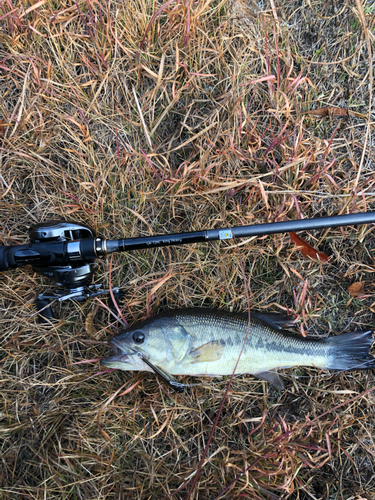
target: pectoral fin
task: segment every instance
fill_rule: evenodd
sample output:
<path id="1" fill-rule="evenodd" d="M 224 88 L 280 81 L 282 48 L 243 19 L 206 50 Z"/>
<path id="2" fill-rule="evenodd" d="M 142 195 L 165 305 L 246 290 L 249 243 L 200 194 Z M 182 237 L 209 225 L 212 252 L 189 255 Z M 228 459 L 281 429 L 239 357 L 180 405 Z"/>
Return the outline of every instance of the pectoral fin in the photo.
<path id="1" fill-rule="evenodd" d="M 223 353 L 225 345 L 225 340 L 216 340 L 204 344 L 197 348 L 190 351 L 189 355 L 193 358 L 192 364 L 196 363 L 205 362 L 211 362 L 216 361 L 220 359 Z"/>
<path id="2" fill-rule="evenodd" d="M 272 371 L 274 372 L 265 371 L 267 372 L 262 372 L 254 374 L 257 377 L 271 383 L 276 387 L 281 390 L 284 390 L 284 386 L 282 381 L 281 380 L 277 371 Z"/>

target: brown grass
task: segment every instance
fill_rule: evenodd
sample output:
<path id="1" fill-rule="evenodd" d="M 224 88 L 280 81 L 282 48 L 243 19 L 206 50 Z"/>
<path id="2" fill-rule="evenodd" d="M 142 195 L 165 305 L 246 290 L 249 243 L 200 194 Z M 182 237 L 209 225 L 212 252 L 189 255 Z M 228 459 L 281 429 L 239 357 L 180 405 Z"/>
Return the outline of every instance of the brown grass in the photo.
<path id="1" fill-rule="evenodd" d="M 374 6 L 354 0 L 253 2 L 220 0 L 158 2 L 150 0 L 58 2 L 4 0 L 0 2 L 0 210 L 2 244 L 26 243 L 28 225 L 53 218 L 74 219 L 90 224 L 105 238 L 129 237 L 361 211 L 375 209 L 373 77 Z M 108 355 L 107 341 L 116 331 L 108 312 L 96 301 L 58 306 L 59 324 L 52 328 L 38 325 L 33 302 L 37 293 L 51 286 L 27 268 L 1 274 L 1 438 L 0 497 L 40 499 L 168 498 L 375 499 L 374 375 L 366 372 L 320 373 L 313 369 L 285 371 L 286 390 L 282 393 L 250 376 L 235 377 L 219 414 L 227 382 L 204 379 L 181 395 L 171 392 L 154 375 L 103 371 L 98 362 L 74 364 Z M 248 306 L 272 310 L 289 309 L 300 318 L 301 332 L 322 335 L 372 327 L 374 311 L 374 239 L 372 226 L 300 234 L 332 259 L 326 265 L 304 259 L 284 234 L 244 241 L 142 251 L 114 256 L 110 283 L 125 290 L 122 312 L 129 323 L 169 308 L 200 305 L 246 311 Z M 102 261 L 95 282 L 109 285 L 109 261 Z M 347 291 L 350 283 L 364 281 L 364 293 L 352 299 Z M 218 421 L 198 478 L 196 474 L 216 417 Z M 247 300 L 242 268 L 245 273 L 249 296 Z"/>

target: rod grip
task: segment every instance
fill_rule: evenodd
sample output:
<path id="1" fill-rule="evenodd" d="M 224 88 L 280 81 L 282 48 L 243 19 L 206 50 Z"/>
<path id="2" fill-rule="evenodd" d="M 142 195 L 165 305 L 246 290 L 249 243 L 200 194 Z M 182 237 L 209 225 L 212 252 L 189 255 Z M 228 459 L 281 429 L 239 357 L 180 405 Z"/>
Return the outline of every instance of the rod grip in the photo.
<path id="1" fill-rule="evenodd" d="M 25 263 L 21 261 L 16 261 L 16 254 L 19 256 L 28 256 L 32 262 L 33 258 L 39 257 L 38 253 L 33 251 L 30 244 L 26 245 L 8 246 L 0 246 L 0 271 L 4 271 L 22 266 Z"/>

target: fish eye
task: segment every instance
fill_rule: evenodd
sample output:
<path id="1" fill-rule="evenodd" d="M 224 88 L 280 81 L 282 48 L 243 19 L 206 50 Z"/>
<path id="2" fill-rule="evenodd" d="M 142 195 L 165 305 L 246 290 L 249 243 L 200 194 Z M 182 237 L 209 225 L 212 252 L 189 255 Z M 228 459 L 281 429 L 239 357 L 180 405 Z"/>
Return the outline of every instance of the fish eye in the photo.
<path id="1" fill-rule="evenodd" d="M 132 337 L 134 342 L 137 344 L 141 344 L 143 343 L 145 339 L 145 335 L 144 333 L 140 331 L 135 331 L 137 332 L 134 332 Z"/>

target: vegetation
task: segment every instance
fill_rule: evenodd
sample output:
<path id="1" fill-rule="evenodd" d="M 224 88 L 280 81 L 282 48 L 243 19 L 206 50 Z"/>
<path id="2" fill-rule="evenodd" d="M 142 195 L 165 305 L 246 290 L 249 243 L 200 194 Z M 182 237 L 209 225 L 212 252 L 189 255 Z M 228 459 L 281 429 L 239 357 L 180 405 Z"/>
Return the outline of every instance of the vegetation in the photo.
<path id="1" fill-rule="evenodd" d="M 105 238 L 129 237 L 332 215 L 375 209 L 373 80 L 375 13 L 372 2 L 324 0 L 258 0 L 167 0 L 77 0 L 0 0 L 0 244 L 25 244 L 30 224 L 51 219 L 74 219 L 91 225 Z M 196 384 L 180 395 L 168 389 L 154 374 L 103 370 L 98 359 L 109 355 L 108 339 L 122 328 L 99 301 L 54 305 L 60 321 L 53 328 L 39 325 L 33 303 L 37 294 L 52 286 L 26 268 L 0 275 L 1 373 L 0 433 L 1 437 L 0 497 L 40 499 L 199 499 L 374 499 L 375 378 L 371 372 L 328 373 L 310 369 L 285 370 L 285 392 L 249 376 L 222 379 L 184 379 Z M 374 227 L 363 226 L 299 234 L 305 240 L 331 258 L 326 262 L 307 259 L 286 233 L 254 239 L 131 252 L 100 262 L 95 282 L 124 288 L 122 313 L 128 324 L 169 308 L 201 305 L 236 310 L 251 308 L 294 313 L 301 334 L 324 336 L 374 326 Z"/>

